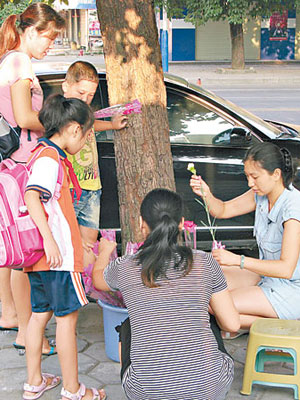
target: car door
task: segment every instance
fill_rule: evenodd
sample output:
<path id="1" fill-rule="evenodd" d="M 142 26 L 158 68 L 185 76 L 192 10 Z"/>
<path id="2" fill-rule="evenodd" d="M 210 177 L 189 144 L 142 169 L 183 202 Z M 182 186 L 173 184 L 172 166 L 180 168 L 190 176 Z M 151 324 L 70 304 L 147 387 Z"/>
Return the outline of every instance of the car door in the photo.
<path id="1" fill-rule="evenodd" d="M 254 135 L 240 124 L 233 116 L 226 113 L 208 100 L 177 85 L 167 83 L 167 107 L 170 130 L 170 139 L 173 158 L 177 192 L 183 197 L 185 208 L 185 219 L 194 221 L 198 226 L 198 232 L 197 239 L 199 248 L 207 249 L 211 248 L 211 229 L 215 228 L 210 226 L 204 208 L 195 200 L 195 196 L 189 186 L 190 172 L 186 170 L 188 163 L 193 162 L 197 171 L 210 186 L 213 193 L 222 200 L 227 200 L 248 190 L 247 182 L 244 173 L 242 161 L 247 148 L 257 141 Z M 97 132 L 97 141 L 101 179 L 103 187 L 100 223 L 101 228 L 110 228 L 119 229 L 119 214 L 117 181 L 113 143 L 113 131 Z M 228 248 L 252 248 L 256 245 L 253 236 L 253 215 L 247 215 L 227 220 L 218 220 L 214 222 L 216 229 L 216 239 L 224 242 Z M 100 78 L 100 90 L 96 93 L 93 103 L 93 109 L 108 107 L 107 83 L 104 77 Z"/>
<path id="2" fill-rule="evenodd" d="M 185 205 L 185 219 L 194 221 L 198 226 L 198 247 L 207 249 L 211 247 L 211 230 L 215 231 L 216 239 L 225 243 L 228 248 L 244 247 L 251 248 L 256 245 L 253 236 L 253 215 L 251 214 L 226 220 L 209 220 L 206 213 L 204 206 L 195 200 L 196 196 L 192 191 L 189 185 L 189 181 L 191 174 L 187 169 L 188 163 L 194 163 L 197 173 L 207 182 L 215 196 L 223 200 L 228 200 L 243 193 L 248 190 L 247 181 L 245 177 L 242 160 L 247 149 L 257 141 L 248 129 L 240 125 L 233 115 L 228 115 L 214 104 L 209 103 L 208 99 L 203 98 L 199 95 L 192 94 L 185 90 L 172 85 L 167 85 L 167 103 L 170 132 L 170 138 L 174 164 L 174 168 L 177 192 L 182 195 Z"/>

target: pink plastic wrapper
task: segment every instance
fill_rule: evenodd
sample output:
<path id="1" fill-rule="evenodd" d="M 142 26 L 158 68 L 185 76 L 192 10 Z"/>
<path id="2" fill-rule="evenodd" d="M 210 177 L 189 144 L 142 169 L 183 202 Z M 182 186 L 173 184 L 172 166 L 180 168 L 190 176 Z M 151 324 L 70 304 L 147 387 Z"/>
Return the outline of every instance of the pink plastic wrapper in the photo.
<path id="1" fill-rule="evenodd" d="M 136 99 L 131 102 L 126 104 L 120 104 L 105 108 L 94 112 L 94 117 L 97 118 L 104 118 L 113 116 L 117 114 L 130 115 L 128 114 L 137 113 L 141 113 L 141 103 Z"/>
<path id="2" fill-rule="evenodd" d="M 127 308 L 124 303 L 122 295 L 120 291 L 104 291 L 96 289 L 93 284 L 92 279 L 92 275 L 93 265 L 89 264 L 82 274 L 83 280 L 85 287 L 85 291 L 88 296 L 97 300 L 100 300 L 110 305 L 123 308 Z M 134 243 L 128 242 L 126 248 L 126 254 L 135 254 L 139 248 L 143 243 Z M 111 241 L 115 241 L 116 237 L 115 231 L 111 230 L 100 230 L 101 236 Z M 110 257 L 110 261 L 114 260 L 118 257 L 116 248 Z M 93 251 L 96 256 L 98 256 L 98 250 L 99 242 L 97 242 L 94 247 Z"/>
<path id="3" fill-rule="evenodd" d="M 120 291 L 104 291 L 96 289 L 93 284 L 92 279 L 92 275 L 93 265 L 89 264 L 87 268 L 85 268 L 82 275 L 85 288 L 85 291 L 88 296 L 97 300 L 101 299 L 100 300 L 106 303 L 117 307 L 126 308 Z M 116 237 L 115 231 L 109 230 L 101 230 L 100 232 L 102 236 L 108 240 L 115 241 Z M 117 258 L 117 251 L 116 248 L 110 257 L 110 262 Z M 99 242 L 97 242 L 94 247 L 93 251 L 96 256 L 98 256 L 98 250 Z"/>
<path id="4" fill-rule="evenodd" d="M 212 244 L 212 250 L 219 249 L 225 249 L 225 245 L 222 244 L 220 240 L 219 242 L 215 240 L 214 240 Z"/>
<path id="5" fill-rule="evenodd" d="M 128 242 L 126 246 L 125 254 L 127 254 L 132 255 L 136 253 L 143 244 L 145 242 L 140 242 L 136 243 Z"/>

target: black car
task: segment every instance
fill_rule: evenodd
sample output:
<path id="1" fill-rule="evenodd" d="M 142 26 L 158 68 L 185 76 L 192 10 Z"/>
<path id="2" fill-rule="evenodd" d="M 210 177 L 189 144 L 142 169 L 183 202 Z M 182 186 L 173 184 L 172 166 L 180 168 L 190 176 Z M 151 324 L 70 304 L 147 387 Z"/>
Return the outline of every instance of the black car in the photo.
<path id="1" fill-rule="evenodd" d="M 264 121 L 258 117 L 202 88 L 178 77 L 166 74 L 165 81 L 167 92 L 167 103 L 170 131 L 170 136 L 177 192 L 183 197 L 185 205 L 185 219 L 194 221 L 198 225 L 197 236 L 199 247 L 206 249 L 211 248 L 211 238 L 206 214 L 204 208 L 195 200 L 195 196 L 189 186 L 190 173 L 187 169 L 188 163 L 193 162 L 197 171 L 209 185 L 214 195 L 224 200 L 237 196 L 248 190 L 247 182 L 244 173 L 242 160 L 247 149 L 259 141 L 271 141 L 290 150 L 297 167 L 300 154 L 300 135 L 297 128 L 278 123 Z M 101 202 L 101 213 L 100 222 L 101 228 L 110 228 L 119 229 L 119 218 L 117 184 L 113 139 L 114 131 L 97 132 L 99 160 L 103 190 Z M 224 243 L 229 249 L 255 249 L 255 242 L 253 235 L 253 213 L 226 220 L 215 220 L 216 238 Z M 52 93 L 61 93 L 61 86 L 65 73 L 38 74 L 44 93 L 45 97 Z M 99 72 L 99 86 L 91 106 L 96 110 L 109 106 L 106 78 L 105 72 Z M 296 176 L 295 185 L 299 187 L 300 170 L 296 168 Z"/>

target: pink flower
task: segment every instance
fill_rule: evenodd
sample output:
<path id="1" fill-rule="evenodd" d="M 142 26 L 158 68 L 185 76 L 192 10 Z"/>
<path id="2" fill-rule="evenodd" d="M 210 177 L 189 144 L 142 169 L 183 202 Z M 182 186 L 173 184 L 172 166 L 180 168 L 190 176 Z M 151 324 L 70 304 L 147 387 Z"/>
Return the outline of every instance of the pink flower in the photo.
<path id="1" fill-rule="evenodd" d="M 193 221 L 187 221 L 187 219 L 184 223 L 184 229 L 185 229 L 190 233 L 195 232 L 195 230 L 197 226 Z"/>
<path id="2" fill-rule="evenodd" d="M 219 249 L 224 249 L 225 247 L 226 246 L 222 244 L 221 241 L 219 242 L 215 240 L 214 239 L 212 246 L 212 250 Z"/>

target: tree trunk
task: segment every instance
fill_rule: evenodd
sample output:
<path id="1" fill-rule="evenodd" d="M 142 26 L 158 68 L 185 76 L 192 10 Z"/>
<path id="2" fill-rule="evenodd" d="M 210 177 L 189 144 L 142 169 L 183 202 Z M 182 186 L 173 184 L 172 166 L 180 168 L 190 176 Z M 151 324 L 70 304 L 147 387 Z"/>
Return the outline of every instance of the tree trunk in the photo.
<path id="1" fill-rule="evenodd" d="M 142 103 L 142 113 L 129 115 L 127 128 L 115 132 L 114 141 L 117 173 L 123 248 L 128 241 L 136 242 L 142 240 L 139 227 L 139 210 L 141 202 L 146 194 L 154 188 L 161 187 L 175 190 L 174 176 L 169 134 L 169 130 L 166 107 L 166 90 L 163 79 L 162 62 L 154 11 L 152 0 L 97 0 L 97 6 L 103 40 L 110 105 L 125 103 L 137 99 Z"/>
<path id="2" fill-rule="evenodd" d="M 230 27 L 231 40 L 232 56 L 232 69 L 244 69 L 245 67 L 244 47 L 243 26 L 242 24 L 232 24 L 231 22 Z"/>

